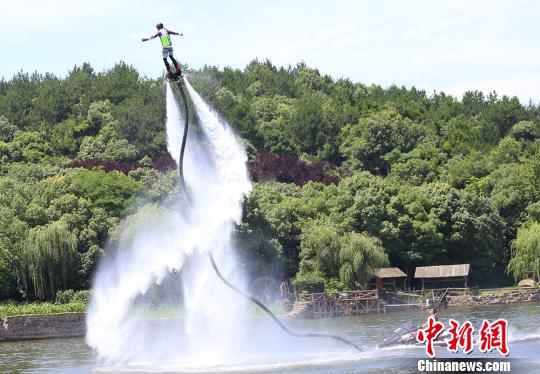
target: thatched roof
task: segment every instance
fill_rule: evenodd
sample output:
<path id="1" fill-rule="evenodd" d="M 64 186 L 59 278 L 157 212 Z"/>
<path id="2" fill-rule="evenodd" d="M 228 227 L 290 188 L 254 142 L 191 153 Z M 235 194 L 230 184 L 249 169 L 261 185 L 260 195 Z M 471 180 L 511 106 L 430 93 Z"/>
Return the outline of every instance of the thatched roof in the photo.
<path id="1" fill-rule="evenodd" d="M 392 267 L 394 268 L 379 268 L 375 269 L 375 277 L 380 278 L 397 278 L 406 277 L 406 274 L 398 268 L 396 267 Z"/>
<path id="2" fill-rule="evenodd" d="M 470 268 L 470 264 L 459 264 L 455 265 L 443 265 L 435 266 L 417 267 L 415 271 L 415 278 L 438 278 L 459 277 L 463 277 L 468 276 Z"/>

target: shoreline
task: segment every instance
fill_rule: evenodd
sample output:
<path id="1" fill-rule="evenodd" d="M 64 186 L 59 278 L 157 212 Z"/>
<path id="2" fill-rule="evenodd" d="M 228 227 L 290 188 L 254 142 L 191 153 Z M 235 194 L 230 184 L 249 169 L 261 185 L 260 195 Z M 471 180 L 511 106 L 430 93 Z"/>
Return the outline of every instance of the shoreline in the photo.
<path id="1" fill-rule="evenodd" d="M 80 337 L 86 334 L 86 312 L 66 312 L 68 313 L 40 314 L 9 316 L 1 318 L 2 324 L 0 330 L 0 342 L 43 339 Z"/>
<path id="2" fill-rule="evenodd" d="M 64 338 L 84 337 L 86 333 L 86 312 L 65 312 L 67 313 L 35 314 L 0 317 L 0 343 L 17 341 Z M 504 305 L 540 303 L 540 288 L 531 288 L 529 289 L 522 289 L 510 290 L 506 292 L 481 295 L 461 295 L 448 297 L 448 308 L 475 307 L 484 307 Z M 293 316 L 287 314 L 278 316 L 281 320 L 302 319 L 313 319 L 308 316 Z M 145 321 L 160 321 L 179 318 L 169 318 L 150 319 Z"/>
<path id="3" fill-rule="evenodd" d="M 496 293 L 481 295 L 470 295 L 448 296 L 448 307 L 451 308 L 460 307 L 483 306 L 498 305 L 521 304 L 540 302 L 540 288 L 527 288 L 523 289 L 509 290 L 508 292 Z"/>

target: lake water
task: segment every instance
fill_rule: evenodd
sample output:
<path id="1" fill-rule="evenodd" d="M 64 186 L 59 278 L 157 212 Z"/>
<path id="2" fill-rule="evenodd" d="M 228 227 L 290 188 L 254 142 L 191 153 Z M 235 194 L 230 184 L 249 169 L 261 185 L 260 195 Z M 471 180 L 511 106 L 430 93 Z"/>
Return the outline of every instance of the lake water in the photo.
<path id="1" fill-rule="evenodd" d="M 355 352 L 346 347 L 317 339 L 291 339 L 285 349 L 278 352 L 273 351 L 261 357 L 247 357 L 241 362 L 232 362 L 222 366 L 206 367 L 195 367 L 176 362 L 164 363 L 158 367 L 141 365 L 136 367 L 109 366 L 98 362 L 93 352 L 85 343 L 84 339 L 59 339 L 0 343 L 0 372 L 78 373 L 99 372 L 109 373 L 122 372 L 181 372 L 198 373 L 203 372 L 254 373 L 388 373 L 409 372 L 410 368 L 416 366 L 417 358 L 426 358 L 424 347 L 402 347 L 383 349 L 376 349 L 377 342 L 389 335 L 404 322 L 411 319 L 420 320 L 426 316 L 418 311 L 405 312 L 342 318 L 287 321 L 289 327 L 304 331 L 325 331 L 343 335 L 361 346 L 365 351 L 361 353 Z M 482 319 L 494 320 L 498 318 L 506 318 L 509 322 L 509 343 L 512 372 L 540 373 L 540 305 L 535 304 L 527 305 L 497 306 L 488 308 L 456 308 L 441 311 L 441 322 L 447 323 L 448 318 L 453 318 L 461 322 L 471 320 L 477 332 Z M 484 357 L 497 358 L 502 357 L 496 352 L 481 354 L 475 345 L 475 351 L 466 357 Z M 436 348 L 437 358 L 457 357 L 443 348 Z M 259 339 L 264 344 L 265 337 L 254 333 L 254 339 Z"/>

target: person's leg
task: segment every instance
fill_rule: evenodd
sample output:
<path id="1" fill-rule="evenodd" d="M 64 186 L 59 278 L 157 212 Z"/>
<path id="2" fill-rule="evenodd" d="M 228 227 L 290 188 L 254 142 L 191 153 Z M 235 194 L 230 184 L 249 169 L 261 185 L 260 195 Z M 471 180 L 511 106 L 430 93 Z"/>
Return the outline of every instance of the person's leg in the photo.
<path id="1" fill-rule="evenodd" d="M 166 58 L 163 59 L 163 60 L 167 70 L 170 71 L 170 66 Z"/>
<path id="2" fill-rule="evenodd" d="M 167 74 L 171 74 L 172 72 L 169 64 L 167 60 L 167 58 L 168 52 L 165 50 L 163 50 L 162 53 L 163 60 L 166 67 L 167 73 Z"/>
<path id="3" fill-rule="evenodd" d="M 173 53 L 169 53 L 169 56 L 174 65 L 177 72 L 177 73 L 181 75 L 182 73 L 180 66 L 172 54 Z"/>
<path id="4" fill-rule="evenodd" d="M 163 60 L 166 67 L 167 74 L 172 74 L 172 71 L 170 66 L 166 58 L 163 59 Z"/>

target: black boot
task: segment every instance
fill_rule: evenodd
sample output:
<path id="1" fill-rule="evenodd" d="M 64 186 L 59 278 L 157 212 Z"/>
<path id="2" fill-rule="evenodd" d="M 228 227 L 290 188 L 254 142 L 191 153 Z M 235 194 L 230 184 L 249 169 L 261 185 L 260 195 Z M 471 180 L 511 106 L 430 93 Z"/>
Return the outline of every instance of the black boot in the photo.
<path id="1" fill-rule="evenodd" d="M 169 78 L 173 77 L 174 73 L 169 64 L 166 58 L 163 59 L 166 68 L 166 72 L 165 76 L 168 78 Z"/>
<path id="2" fill-rule="evenodd" d="M 180 64 L 177 64 L 175 65 L 176 73 L 175 75 L 180 78 L 180 77 L 184 76 L 182 74 L 182 71 L 179 65 Z"/>

